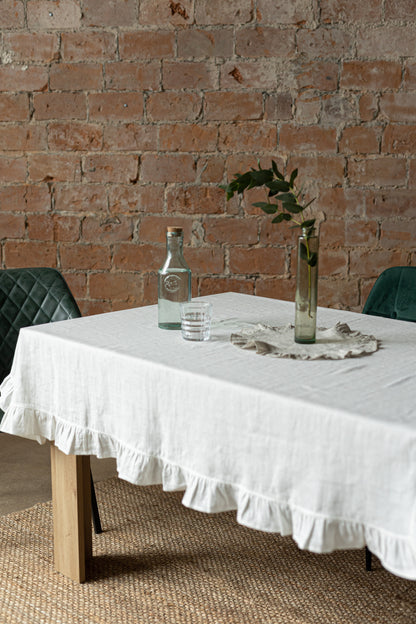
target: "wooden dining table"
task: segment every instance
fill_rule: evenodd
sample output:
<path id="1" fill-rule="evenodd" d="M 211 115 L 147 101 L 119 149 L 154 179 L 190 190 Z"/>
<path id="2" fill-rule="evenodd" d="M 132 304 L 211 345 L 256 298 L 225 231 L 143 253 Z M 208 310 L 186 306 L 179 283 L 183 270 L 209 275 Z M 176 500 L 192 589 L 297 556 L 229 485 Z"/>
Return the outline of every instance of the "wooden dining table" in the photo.
<path id="1" fill-rule="evenodd" d="M 5 411 L 0 430 L 44 443 L 50 441 L 54 527 L 54 559 L 56 569 L 80 583 L 88 577 L 88 562 L 92 554 L 89 456 L 115 457 L 119 477 L 139 486 L 159 483 L 166 490 L 183 490 L 183 505 L 207 513 L 236 510 L 237 522 L 257 530 L 291 535 L 300 548 L 319 553 L 368 546 L 390 572 L 405 578 L 416 580 L 416 324 L 318 307 L 318 327 L 327 328 L 346 323 L 351 330 L 376 337 L 378 348 L 374 353 L 338 359 L 299 359 L 258 354 L 255 349 L 240 349 L 229 337 L 260 323 L 268 327 L 286 327 L 294 321 L 294 303 L 235 293 L 224 293 L 203 298 L 213 304 L 213 321 L 210 340 L 203 342 L 185 341 L 179 332 L 157 328 L 157 306 L 148 306 L 26 328 L 20 332 L 11 373 L 1 385 L 0 407 Z"/>

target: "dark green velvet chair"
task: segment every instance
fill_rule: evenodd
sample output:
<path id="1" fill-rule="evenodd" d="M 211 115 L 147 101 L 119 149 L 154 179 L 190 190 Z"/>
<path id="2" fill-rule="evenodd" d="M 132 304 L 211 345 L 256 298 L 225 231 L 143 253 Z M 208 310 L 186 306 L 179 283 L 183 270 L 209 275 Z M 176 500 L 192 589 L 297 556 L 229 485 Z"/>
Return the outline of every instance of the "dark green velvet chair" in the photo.
<path id="1" fill-rule="evenodd" d="M 48 268 L 21 268 L 0 270 L 0 383 L 8 375 L 11 369 L 16 345 L 20 328 L 46 323 L 80 317 L 81 313 L 75 300 L 69 288 L 61 274 L 56 269 Z M 95 533 L 101 533 L 101 526 L 93 481 L 91 476 L 92 517 Z M 0 409 L 0 421 L 3 414 Z"/>
<path id="2" fill-rule="evenodd" d="M 367 299 L 362 312 L 365 314 L 407 321 L 416 322 L 416 267 L 402 266 L 388 268 L 382 272 L 376 281 Z M 371 571 L 371 553 L 366 546 L 366 569 Z"/>

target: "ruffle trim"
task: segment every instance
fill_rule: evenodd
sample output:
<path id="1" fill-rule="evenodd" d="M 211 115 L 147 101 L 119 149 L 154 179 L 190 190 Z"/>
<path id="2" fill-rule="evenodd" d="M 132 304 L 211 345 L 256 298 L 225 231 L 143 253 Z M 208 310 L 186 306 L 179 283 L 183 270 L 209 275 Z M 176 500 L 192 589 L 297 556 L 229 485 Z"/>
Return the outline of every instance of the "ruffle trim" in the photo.
<path id="1" fill-rule="evenodd" d="M 27 406 L 8 406 L 3 386 L 0 407 L 6 407 L 7 411 L 1 424 L 1 431 L 35 440 L 42 444 L 49 440 L 54 442 L 58 448 L 66 454 L 94 455 L 100 458 L 116 457 L 118 474 L 120 478 L 137 485 L 147 485 L 162 484 L 165 491 L 185 490 L 182 502 L 186 507 L 206 513 L 217 513 L 237 509 L 237 521 L 244 526 L 266 532 L 279 533 L 284 536 L 291 535 L 299 548 L 318 553 L 327 553 L 337 550 L 362 548 L 365 544 L 380 560 L 383 566 L 393 574 L 411 580 L 416 580 L 416 538 L 396 535 L 375 527 L 366 526 L 342 519 L 330 518 L 305 510 L 293 504 L 280 502 L 249 491 L 240 486 L 200 475 L 157 456 L 150 456 L 129 447 L 108 435 L 65 422 Z"/>

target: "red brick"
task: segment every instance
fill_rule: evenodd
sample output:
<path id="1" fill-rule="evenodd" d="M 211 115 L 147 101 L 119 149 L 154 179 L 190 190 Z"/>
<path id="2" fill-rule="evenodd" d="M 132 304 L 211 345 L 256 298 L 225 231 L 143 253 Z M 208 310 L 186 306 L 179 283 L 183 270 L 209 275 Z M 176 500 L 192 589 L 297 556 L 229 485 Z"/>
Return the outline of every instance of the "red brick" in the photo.
<path id="1" fill-rule="evenodd" d="M 25 214 L 16 214 L 4 212 L 0 212 L 0 230 L 2 239 L 23 238 L 25 234 Z"/>
<path id="2" fill-rule="evenodd" d="M 323 23 L 336 22 L 368 22 L 372 23 L 381 21 L 382 15 L 382 5 L 379 0 L 369 0 L 364 3 L 360 0 L 321 0 L 321 19 Z"/>
<path id="3" fill-rule="evenodd" d="M 131 27 L 137 25 L 137 4 L 135 0 L 108 0 L 104 3 L 100 0 L 83 0 L 83 26 L 108 26 L 112 28 L 119 26 Z"/>
<path id="4" fill-rule="evenodd" d="M 377 277 L 385 269 L 392 266 L 399 266 L 407 264 L 408 251 L 369 250 L 361 249 L 350 251 L 350 276 L 363 275 L 367 277 Z"/>
<path id="5" fill-rule="evenodd" d="M 416 150 L 416 125 L 396 125 L 390 124 L 384 130 L 382 146 L 382 151 L 388 153 L 405 154 L 403 153 L 414 154 Z"/>
<path id="6" fill-rule="evenodd" d="M 318 271 L 320 276 L 330 276 L 338 274 L 347 275 L 348 259 L 347 251 L 341 250 L 324 248 L 320 250 L 318 263 L 319 265 Z"/>
<path id="7" fill-rule="evenodd" d="M 350 181 L 353 185 L 366 186 L 377 186 L 386 187 L 406 184 L 406 164 L 405 160 L 392 157 L 383 156 L 378 158 L 370 159 L 352 159 L 349 161 L 348 172 Z"/>
<path id="8" fill-rule="evenodd" d="M 254 279 L 250 279 L 244 278 L 240 279 L 231 277 L 213 277 L 204 277 L 199 280 L 199 296 L 205 296 L 227 292 L 235 292 L 253 295 L 254 293 Z"/>
<path id="9" fill-rule="evenodd" d="M 197 4 L 195 10 L 195 20 L 198 25 L 222 24 L 243 24 L 251 21 L 253 8 L 251 0 L 229 0 L 225 2 L 222 0 L 200 0 Z"/>
<path id="10" fill-rule="evenodd" d="M 165 60 L 162 66 L 162 81 L 164 89 L 178 89 L 179 86 L 182 89 L 214 89 L 217 83 L 218 70 L 215 64 L 206 62 L 176 61 Z"/>
<path id="11" fill-rule="evenodd" d="M 0 210 L 14 211 L 41 212 L 46 212 L 50 210 L 51 206 L 51 196 L 47 185 L 37 186 L 39 185 L 14 185 L 12 186 L 0 187 Z"/>
<path id="12" fill-rule="evenodd" d="M 89 117 L 90 121 L 109 121 L 113 120 L 132 121 L 136 121 L 141 119 L 143 115 L 143 93 L 105 93 L 89 94 L 88 98 L 89 102 Z"/>
<path id="13" fill-rule="evenodd" d="M 171 91 L 165 92 L 151 93 L 148 98 L 146 109 L 149 120 L 154 121 L 162 120 L 163 121 L 192 121 L 196 120 L 200 112 L 201 106 L 201 98 L 199 94 L 186 92 L 176 92 Z"/>
<path id="14" fill-rule="evenodd" d="M 308 152 L 312 151 L 317 152 L 331 152 L 335 153 L 337 144 L 336 139 L 336 129 L 322 128 L 315 126 L 295 126 L 286 124 L 281 127 L 279 138 L 279 148 L 291 152 Z"/>
<path id="15" fill-rule="evenodd" d="M 142 279 L 135 273 L 112 273 L 107 272 L 103 273 L 92 273 L 89 277 L 89 293 L 91 298 L 96 299 L 107 299 L 111 301 L 128 302 L 132 302 L 137 303 L 142 298 L 143 290 Z"/>
<path id="16" fill-rule="evenodd" d="M 319 231 L 320 245 L 321 249 L 328 248 L 333 248 L 344 247 L 346 243 L 346 226 L 345 219 L 339 220 L 333 219 L 331 214 L 328 214 L 326 220 L 320 224 Z"/>
<path id="17" fill-rule="evenodd" d="M 111 265 L 111 260 L 110 247 L 103 245 L 84 244 L 76 243 L 66 243 L 60 245 L 60 261 L 62 269 L 92 270 L 109 269 Z"/>
<path id="18" fill-rule="evenodd" d="M 12 157 L 0 156 L 0 183 L 21 183 L 26 181 L 27 169 L 26 157 Z"/>
<path id="19" fill-rule="evenodd" d="M 228 152 L 251 151 L 255 152 L 262 151 L 271 151 L 276 150 L 277 144 L 277 130 L 275 124 L 267 123 L 263 122 L 255 122 L 233 123 L 221 124 L 219 128 L 219 133 L 218 150 Z"/>
<path id="20" fill-rule="evenodd" d="M 48 140 L 49 148 L 54 151 L 94 151 L 102 148 L 102 127 L 91 124 L 64 122 L 65 123 L 53 122 L 48 125 Z"/>
<path id="21" fill-rule="evenodd" d="M 170 213 L 187 214 L 216 214 L 223 213 L 225 201 L 224 191 L 216 186 L 204 186 L 199 185 L 186 187 L 175 187 L 168 189 L 166 198 L 167 210 Z"/>
<path id="22" fill-rule="evenodd" d="M 167 227 L 172 225 L 181 227 L 183 228 L 184 240 L 186 246 L 191 239 L 193 222 L 189 217 L 177 216 L 148 216 L 146 215 L 141 218 L 139 230 L 139 237 L 141 242 L 160 243 L 165 244 Z"/>
<path id="23" fill-rule="evenodd" d="M 338 93 L 330 93 L 322 96 L 322 108 L 320 116 L 320 124 L 323 126 L 329 126 L 334 127 L 340 124 L 347 124 L 345 125 L 355 124 L 357 119 L 357 109 L 356 98 L 350 94 L 346 96 Z M 297 118 L 301 120 L 301 116 Z"/>
<path id="24" fill-rule="evenodd" d="M 79 3 L 75 0 L 29 0 L 27 3 L 27 20 L 29 29 L 34 30 L 44 29 L 48 30 L 57 29 L 75 29 L 80 27 L 81 23 L 81 9 Z"/>
<path id="25" fill-rule="evenodd" d="M 246 248 L 232 247 L 230 250 L 230 271 L 234 274 L 245 274 L 249 276 L 254 274 L 271 275 L 281 275 L 285 273 L 285 258 L 286 254 L 284 249 L 268 248 Z"/>
<path id="26" fill-rule="evenodd" d="M 372 218 L 376 219 L 386 217 L 414 217 L 415 213 L 414 200 L 414 191 L 410 189 L 388 189 L 386 190 L 372 192 L 367 202 L 366 214 L 368 218 Z"/>
<path id="27" fill-rule="evenodd" d="M 84 91 L 97 90 L 101 89 L 103 84 L 102 69 L 101 65 L 84 63 L 80 64 L 71 63 L 69 64 L 59 63 L 51 66 L 50 73 L 50 86 L 51 90 L 65 91 Z"/>
<path id="28" fill-rule="evenodd" d="M 320 120 L 322 105 L 322 99 L 320 94 L 310 90 L 307 90 L 299 93 L 295 101 L 295 110 L 296 112 L 295 117 L 298 123 L 303 125 L 314 124 L 318 124 Z"/>
<path id="29" fill-rule="evenodd" d="M 55 243 L 35 242 L 30 241 L 20 242 L 10 242 L 6 241 L 4 244 L 4 257 L 5 263 L 8 268 L 13 268 L 47 266 L 54 268 L 57 264 L 57 251 Z"/>
<path id="30" fill-rule="evenodd" d="M 138 244 L 132 243 L 122 243 L 115 246 L 113 263 L 116 269 L 121 269 L 129 271 L 156 271 L 161 267 L 166 255 L 165 247 L 160 245 L 146 244 Z"/>
<path id="31" fill-rule="evenodd" d="M 105 301 L 107 302 L 101 301 L 81 301 L 78 302 L 82 316 L 89 316 L 97 314 L 101 314 L 112 311 L 112 307 L 111 302 Z"/>
<path id="32" fill-rule="evenodd" d="M 59 42 L 57 34 L 41 33 L 13 32 L 3 34 L 3 43 L 6 54 L 10 54 L 12 60 L 17 62 L 26 61 L 31 63 L 36 62 L 40 62 L 49 63 L 58 58 L 58 50 Z"/>
<path id="33" fill-rule="evenodd" d="M 287 223 L 275 224 L 272 223 L 273 215 L 266 215 L 261 211 L 262 218 L 260 220 L 260 243 L 268 245 L 276 245 L 283 246 L 296 245 L 297 239 L 299 235 L 299 229 L 292 229 Z"/>
<path id="34" fill-rule="evenodd" d="M 63 272 L 63 276 L 69 287 L 79 306 L 80 304 L 80 300 L 85 298 L 87 295 L 87 274 L 84 272 Z"/>
<path id="35" fill-rule="evenodd" d="M 416 120 L 416 109 L 414 104 L 415 100 L 414 93 L 400 92 L 396 93 L 382 94 L 380 101 L 380 111 L 391 121 L 402 121 L 406 123 L 415 122 Z"/>
<path id="36" fill-rule="evenodd" d="M 85 94 L 79 93 L 40 93 L 34 95 L 34 117 L 36 120 L 65 119 L 86 119 L 86 98 Z"/>
<path id="37" fill-rule="evenodd" d="M 338 87 L 338 78 L 339 68 L 338 63 L 330 61 L 297 61 L 293 64 L 293 73 L 299 90 L 310 89 L 315 89 L 327 92 L 335 91 Z"/>
<path id="38" fill-rule="evenodd" d="M 77 184 L 69 186 L 64 186 L 57 184 L 55 191 L 55 209 L 60 212 L 80 212 L 85 213 L 98 212 L 107 208 L 107 196 L 106 189 L 101 185 Z"/>
<path id="39" fill-rule="evenodd" d="M 143 182 L 183 182 L 183 183 L 195 181 L 196 175 L 194 157 L 189 154 L 183 154 L 179 155 L 173 154 L 165 155 L 143 154 L 141 161 L 141 170 L 140 177 Z"/>
<path id="40" fill-rule="evenodd" d="M 348 188 L 338 188 L 321 188 L 319 192 L 316 204 L 322 210 L 333 217 L 359 217 L 365 217 L 366 203 L 366 193 L 362 189 Z"/>
<path id="41" fill-rule="evenodd" d="M 414 160 L 410 160 L 409 173 L 409 188 L 416 188 L 416 161 Z"/>
<path id="42" fill-rule="evenodd" d="M 121 32 L 119 36 L 119 49 L 120 59 L 125 60 L 167 58 L 174 56 L 175 36 L 174 32 L 158 30 L 158 31 Z"/>
<path id="43" fill-rule="evenodd" d="M 80 222 L 79 218 L 69 216 L 55 215 L 47 215 L 31 214 L 27 216 L 28 232 L 29 239 L 34 240 L 46 241 L 67 242 L 76 242 L 80 236 Z"/>
<path id="44" fill-rule="evenodd" d="M 378 111 L 378 103 L 376 95 L 371 93 L 364 93 L 359 100 L 359 109 L 360 117 L 362 121 L 371 121 L 377 117 Z"/>
<path id="45" fill-rule="evenodd" d="M 249 27 L 237 31 L 236 36 L 236 55 L 242 57 L 270 57 L 287 58 L 293 56 L 295 49 L 295 34 L 293 30 L 285 30 L 277 28 L 263 27 L 257 27 L 255 28 Z"/>
<path id="46" fill-rule="evenodd" d="M 217 245 L 227 244 L 225 245 L 237 245 L 242 244 L 249 245 L 257 243 L 259 238 L 258 231 L 258 222 L 256 218 L 241 219 L 227 216 L 222 218 L 214 217 L 205 219 L 203 223 L 204 231 L 204 242 Z"/>
<path id="47" fill-rule="evenodd" d="M 48 87 L 48 72 L 46 67 L 27 65 L 4 65 L 0 67 L 0 91 L 45 91 Z M 20 93 L 18 97 L 24 97 Z"/>
<path id="48" fill-rule="evenodd" d="M 344 177 L 344 172 L 345 162 L 343 157 L 338 155 L 330 156 L 317 156 L 313 154 L 309 156 L 297 155 L 289 159 L 288 166 L 288 170 L 293 171 L 293 169 L 298 168 L 302 175 L 302 181 L 313 180 L 319 179 L 320 185 L 337 185 L 342 184 Z"/>
<path id="49" fill-rule="evenodd" d="M 106 88 L 110 90 L 122 91 L 149 90 L 158 90 L 160 81 L 160 62 L 141 63 L 127 62 L 119 62 L 107 63 L 105 67 L 105 76 Z"/>
<path id="50" fill-rule="evenodd" d="M 228 120 L 232 121 L 261 119 L 263 112 L 263 102 L 261 93 L 249 92 L 243 96 L 239 93 L 235 92 L 207 92 L 205 96 L 206 107 L 204 116 L 206 120 Z"/>
<path id="51" fill-rule="evenodd" d="M 24 151 L 41 150 L 46 149 L 47 145 L 46 134 L 46 128 L 41 126 L 28 125 L 24 126 L 4 125 L 0 125 L 0 150 L 9 151 Z"/>
<path id="52" fill-rule="evenodd" d="M 405 89 L 416 89 L 416 63 L 409 60 L 405 64 L 403 84 Z"/>
<path id="53" fill-rule="evenodd" d="M 259 296 L 288 301 L 294 301 L 296 289 L 296 279 L 289 279 L 285 276 L 281 277 L 275 278 L 266 278 L 260 277 L 255 280 L 255 294 Z M 276 325 L 280 322 L 276 319 Z"/>
<path id="54" fill-rule="evenodd" d="M 321 27 L 313 30 L 300 29 L 297 35 L 297 47 L 298 53 L 303 54 L 310 58 L 331 59 L 337 59 L 344 56 L 349 56 L 351 52 L 352 40 L 351 34 L 347 31 L 335 28 L 325 28 Z"/>
<path id="55" fill-rule="evenodd" d="M 180 29 L 177 34 L 178 42 L 178 57 L 186 58 L 215 57 L 228 57 L 232 55 L 233 51 L 233 33 L 231 29 L 223 27 L 221 30 L 210 30 L 193 28 L 191 29 Z"/>
<path id="56" fill-rule="evenodd" d="M 273 90 L 277 88 L 280 78 L 277 73 L 274 59 L 258 59 L 250 61 L 227 62 L 221 66 L 220 89 L 231 89 L 235 90 L 244 89 L 254 89 Z"/>
<path id="57" fill-rule="evenodd" d="M 394 20 L 403 19 L 407 20 L 409 17 L 414 15 L 414 8 L 415 10 L 414 0 L 386 0 L 385 5 L 385 15 L 387 19 L 392 19 Z"/>
<path id="58" fill-rule="evenodd" d="M 192 270 L 192 275 L 197 276 L 207 274 L 223 273 L 225 264 L 224 255 L 224 251 L 220 249 L 205 248 L 200 247 L 196 248 L 185 248 L 185 256 L 188 263 Z"/>
<path id="59" fill-rule="evenodd" d="M 359 153 L 364 154 L 379 153 L 379 130 L 373 127 L 357 126 L 353 127 L 347 127 L 343 130 L 339 145 L 339 149 L 341 153 Z"/>
<path id="60" fill-rule="evenodd" d="M 109 209 L 112 213 L 121 214 L 119 213 L 135 214 L 143 212 L 150 213 L 159 213 L 163 210 L 164 204 L 164 187 L 151 184 L 147 185 L 120 185 L 112 184 L 109 190 Z"/>
<path id="61" fill-rule="evenodd" d="M 118 154 L 98 154 L 85 157 L 83 165 L 83 178 L 87 183 L 94 182 L 106 183 L 111 182 L 133 183 L 137 182 L 138 176 L 138 159 L 136 155 Z"/>
<path id="62" fill-rule="evenodd" d="M 217 142 L 217 127 L 210 124 L 205 125 L 195 124 L 184 124 L 174 123 L 176 124 L 163 125 L 159 126 L 159 149 L 169 151 L 198 152 L 215 151 Z"/>
<path id="63" fill-rule="evenodd" d="M 370 90 L 398 89 L 400 85 L 402 71 L 400 62 L 379 60 L 377 61 L 366 61 L 353 60 L 344 62 L 342 70 L 340 83 L 342 88 L 361 90 L 361 89 Z"/>
<path id="64" fill-rule="evenodd" d="M 181 2 L 166 2 L 166 0 L 140 0 L 139 19 L 140 24 L 149 25 L 168 26 L 172 24 L 183 25 L 193 23 L 193 0 L 181 0 Z"/>
<path id="65" fill-rule="evenodd" d="M 3 29 L 10 28 L 18 28 L 24 26 L 24 6 L 22 0 L 3 0 L 0 5 L 0 23 Z"/>
<path id="66" fill-rule="evenodd" d="M 396 249 L 404 251 L 406 249 L 413 250 L 415 249 L 416 229 L 416 220 L 400 221 L 384 220 L 381 225 L 381 229 L 380 246 L 386 249 Z"/>
<path id="67" fill-rule="evenodd" d="M 0 94 L 0 121 L 27 121 L 29 114 L 29 99 L 27 94 Z"/>
<path id="68" fill-rule="evenodd" d="M 314 15 L 308 0 L 292 0 L 290 3 L 283 0 L 257 0 L 257 18 L 259 22 L 266 23 L 274 23 L 296 25 L 301 25 L 313 19 Z"/>
<path id="69" fill-rule="evenodd" d="M 396 59 L 402 56 L 409 56 L 414 57 L 416 54 L 416 31 L 408 26 L 383 26 L 369 30 L 367 26 L 357 33 L 357 56 L 362 57 L 381 59 L 392 58 Z M 415 7 L 413 3 L 413 12 Z"/>
<path id="70" fill-rule="evenodd" d="M 87 30 L 89 31 L 69 32 L 61 32 L 61 54 L 63 62 L 77 62 L 110 60 L 116 58 L 116 37 L 115 33 L 95 31 Z"/>
<path id="71" fill-rule="evenodd" d="M 318 306 L 340 309 L 360 311 L 358 307 L 360 299 L 359 280 L 355 279 L 345 278 L 341 276 L 332 276 L 329 278 L 318 279 Z"/>
<path id="72" fill-rule="evenodd" d="M 105 214 L 99 217 L 86 217 L 82 223 L 82 240 L 89 242 L 113 242 L 128 241 L 132 239 L 134 225 L 132 219 L 128 217 L 118 216 L 109 216 Z"/>
<path id="73" fill-rule="evenodd" d="M 345 221 L 345 242 L 347 246 L 360 246 L 373 247 L 377 244 L 378 225 L 378 221 L 371 221 L 367 220 L 363 221 L 358 220 L 350 221 Z"/>
<path id="74" fill-rule="evenodd" d="M 225 168 L 225 161 L 223 156 L 213 155 L 200 155 L 197 162 L 196 171 L 196 179 L 202 183 L 217 183 L 223 180 Z"/>
<path id="75" fill-rule="evenodd" d="M 48 181 L 73 182 L 79 181 L 81 173 L 80 166 L 80 160 L 78 154 L 62 154 L 40 153 L 29 154 L 28 163 L 29 161 L 29 172 L 30 180 L 34 182 Z"/>
<path id="76" fill-rule="evenodd" d="M 155 126 L 141 124 L 129 123 L 111 126 L 109 125 L 104 125 L 104 149 L 110 151 L 152 151 L 157 149 L 157 138 L 158 128 Z"/>
<path id="77" fill-rule="evenodd" d="M 293 103 L 291 93 L 278 93 L 276 94 L 266 94 L 264 119 L 272 121 L 289 120 L 293 117 L 292 108 Z"/>

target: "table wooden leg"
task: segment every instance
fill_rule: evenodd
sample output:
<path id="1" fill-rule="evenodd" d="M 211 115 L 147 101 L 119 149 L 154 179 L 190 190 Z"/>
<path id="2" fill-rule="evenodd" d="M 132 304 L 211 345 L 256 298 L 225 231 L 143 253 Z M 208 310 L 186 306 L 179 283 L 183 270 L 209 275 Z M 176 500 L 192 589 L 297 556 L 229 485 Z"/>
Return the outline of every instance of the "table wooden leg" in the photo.
<path id="1" fill-rule="evenodd" d="M 90 456 L 84 456 L 66 455 L 51 444 L 51 463 L 54 539 L 54 563 L 57 570 L 77 582 L 84 582 L 86 578 L 86 563 L 92 554 L 91 505 L 90 472 Z"/>

